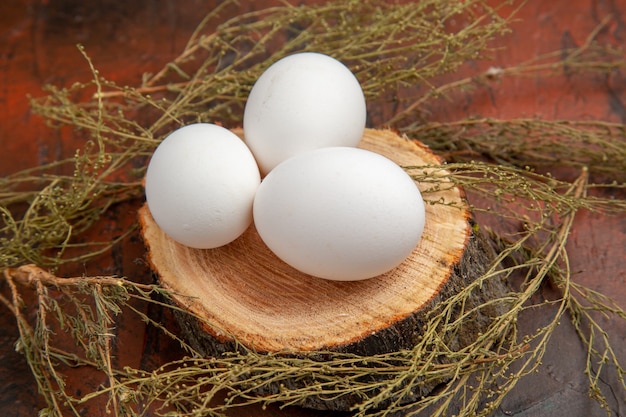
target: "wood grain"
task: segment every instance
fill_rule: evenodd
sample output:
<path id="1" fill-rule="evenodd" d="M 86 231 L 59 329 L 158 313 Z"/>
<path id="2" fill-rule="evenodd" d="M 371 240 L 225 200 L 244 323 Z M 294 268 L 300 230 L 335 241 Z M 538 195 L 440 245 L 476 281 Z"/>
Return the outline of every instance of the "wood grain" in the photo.
<path id="1" fill-rule="evenodd" d="M 253 226 L 231 244 L 216 249 L 202 250 L 186 247 L 170 239 L 154 222 L 146 205 L 140 210 L 144 239 L 149 249 L 149 259 L 162 284 L 173 292 L 177 303 L 216 326 L 205 329 L 220 339 L 236 339 L 248 347 L 263 351 L 300 350 L 316 350 L 347 345 L 363 339 L 420 310 L 438 293 L 451 274 L 451 268 L 459 262 L 470 234 L 469 213 L 460 189 L 444 187 L 445 191 L 434 192 L 429 198 L 444 201 L 449 204 L 426 205 L 426 224 L 421 241 L 408 258 L 392 271 L 371 279 L 355 282 L 340 282 L 321 279 L 300 272 L 278 259 L 263 242 Z M 430 151 L 387 130 L 368 130 L 359 146 L 386 156 L 401 165 L 420 166 L 439 162 Z"/>

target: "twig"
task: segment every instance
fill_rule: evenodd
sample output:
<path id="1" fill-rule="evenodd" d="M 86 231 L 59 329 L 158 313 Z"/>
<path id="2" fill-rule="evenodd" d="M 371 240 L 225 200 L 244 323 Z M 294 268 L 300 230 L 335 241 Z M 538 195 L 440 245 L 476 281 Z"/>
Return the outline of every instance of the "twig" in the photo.
<path id="1" fill-rule="evenodd" d="M 84 285 L 124 286 L 127 284 L 145 291 L 151 291 L 156 289 L 157 285 L 135 283 L 122 278 L 117 278 L 110 276 L 71 277 L 65 278 L 55 276 L 35 265 L 31 264 L 21 266 L 17 268 L 7 268 L 4 272 L 5 277 L 10 278 L 16 282 L 26 286 L 34 286 L 38 283 L 48 286 L 54 286 L 58 287 Z"/>

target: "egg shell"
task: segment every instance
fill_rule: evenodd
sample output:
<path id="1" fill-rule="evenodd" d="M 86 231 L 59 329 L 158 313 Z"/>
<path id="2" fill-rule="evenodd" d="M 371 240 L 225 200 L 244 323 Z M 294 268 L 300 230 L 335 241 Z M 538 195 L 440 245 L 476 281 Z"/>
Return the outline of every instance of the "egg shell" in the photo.
<path id="1" fill-rule="evenodd" d="M 308 52 L 288 56 L 271 65 L 259 78 L 251 90 L 244 110 L 243 127 L 246 142 L 254 154 L 262 173 L 266 174 L 283 160 L 301 153 L 323 147 L 340 146 L 357 146 L 361 139 L 366 123 L 366 104 L 364 95 L 358 80 L 346 66 L 336 59 L 323 54 Z"/>
<path id="2" fill-rule="evenodd" d="M 425 208 L 421 194 L 415 183 L 405 171 L 392 161 L 374 152 L 350 147 L 333 147 L 316 150 L 293 157 L 280 164 L 266 176 L 257 190 L 253 210 L 255 226 L 262 240 L 279 258 L 299 271 L 321 278 L 342 281 L 367 279 L 384 273 L 394 268 L 407 258 L 419 242 L 425 223 Z"/>
<path id="3" fill-rule="evenodd" d="M 145 190 L 148 206 L 155 221 L 161 229 L 173 239 L 189 247 L 205 249 L 218 247 L 231 242 L 243 233 L 252 222 L 252 207 L 255 193 L 260 183 L 260 174 L 254 158 L 247 146 L 233 133 L 223 127 L 206 123 L 199 123 L 183 127 L 170 134 L 156 149 L 150 161 L 145 178 Z"/>

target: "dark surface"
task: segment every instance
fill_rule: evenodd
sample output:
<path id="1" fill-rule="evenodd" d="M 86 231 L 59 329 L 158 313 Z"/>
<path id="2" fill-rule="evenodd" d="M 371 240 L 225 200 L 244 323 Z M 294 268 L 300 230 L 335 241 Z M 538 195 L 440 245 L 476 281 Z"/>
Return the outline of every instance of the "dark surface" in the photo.
<path id="1" fill-rule="evenodd" d="M 74 45 L 83 43 L 101 74 L 122 84 L 138 84 L 142 72 L 156 70 L 182 50 L 191 31 L 210 8 L 212 1 L 141 0 L 136 2 L 60 0 L 4 0 L 0 5 L 0 175 L 6 174 L 73 154 L 78 143 L 69 130 L 51 130 L 29 111 L 27 95 L 40 96 L 44 84 L 66 85 L 90 79 L 89 68 Z M 623 74 L 506 80 L 433 108 L 433 119 L 449 120 L 468 115 L 493 116 L 502 118 L 525 117 L 592 119 L 626 123 L 626 94 Z M 626 42 L 626 0 L 529 0 L 513 27 L 515 31 L 499 42 L 506 47 L 497 52 L 490 63 L 468 63 L 465 74 L 473 74 L 492 65 L 504 67 L 522 62 L 538 54 L 584 43 L 587 36 L 608 13 L 614 16 L 600 36 L 622 47 Z M 583 373 L 585 350 L 568 320 L 563 320 L 556 331 L 539 371 L 521 380 L 496 414 L 500 416 L 607 416 L 606 412 L 588 398 L 586 377 Z M 576 280 L 613 297 L 619 306 L 626 307 L 626 259 L 624 248 L 626 241 L 626 219 L 582 212 L 577 215 L 568 245 L 572 270 L 576 272 Z M 34 416 L 43 405 L 25 360 L 13 349 L 17 335 L 14 318 L 4 307 L 0 307 L 0 416 Z M 158 331 L 147 328 L 134 316 L 122 316 L 117 326 L 119 335 L 114 349 L 120 363 L 149 368 L 153 365 L 183 354 L 174 343 L 162 337 Z M 145 249 L 137 237 L 126 241 L 114 250 L 112 255 L 89 265 L 76 265 L 74 273 L 85 271 L 131 276 L 149 282 L 152 277 L 142 260 Z M 612 415 L 624 415 L 626 411 L 625 393 L 616 384 L 615 374 L 602 374 L 602 382 L 607 384 Z M 619 357 L 626 362 L 626 325 L 599 317 L 600 322 L 610 334 Z M 134 206 L 121 206 L 111 212 L 108 232 L 118 233 L 134 220 Z M 76 370 L 67 374 L 69 389 L 84 393 L 100 382 Z M 550 319 L 547 311 L 537 311 L 526 314 L 520 324 L 521 330 L 532 331 Z M 298 416 L 329 415 L 292 408 L 279 414 Z M 171 319 L 157 307 L 146 312 L 157 320 L 170 323 Z M 249 408 L 236 411 L 239 415 L 262 415 L 261 409 Z M 103 411 L 94 407 L 83 410 L 84 415 L 106 415 Z M 261 2 L 243 2 L 242 10 L 261 6 Z M 279 415 L 277 409 L 268 409 L 266 415 Z"/>

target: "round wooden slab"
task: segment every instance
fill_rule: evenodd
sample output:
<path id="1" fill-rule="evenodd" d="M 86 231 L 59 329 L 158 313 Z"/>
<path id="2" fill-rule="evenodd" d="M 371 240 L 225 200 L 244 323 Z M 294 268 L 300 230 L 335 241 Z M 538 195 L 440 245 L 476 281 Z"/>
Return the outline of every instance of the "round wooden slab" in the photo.
<path id="1" fill-rule="evenodd" d="M 223 341 L 235 339 L 246 347 L 269 352 L 289 350 L 303 351 L 333 348 L 354 343 L 419 311 L 439 292 L 451 273 L 451 268 L 459 262 L 470 234 L 469 213 L 460 189 L 453 188 L 424 195 L 426 201 L 444 201 L 451 204 L 426 204 L 426 223 L 421 242 L 404 262 L 392 271 L 367 280 L 354 282 L 335 282 L 306 275 L 285 264 L 268 249 L 252 225 L 240 238 L 230 244 L 216 249 L 202 250 L 186 247 L 172 240 L 156 225 L 146 204 L 141 209 L 139 215 L 151 265 L 158 274 L 162 285 L 171 291 L 175 301 L 179 306 L 204 318 L 214 326 L 203 325 L 205 331 Z M 402 166 L 419 166 L 441 163 L 427 148 L 387 130 L 366 130 L 359 147 L 382 154 Z"/>

